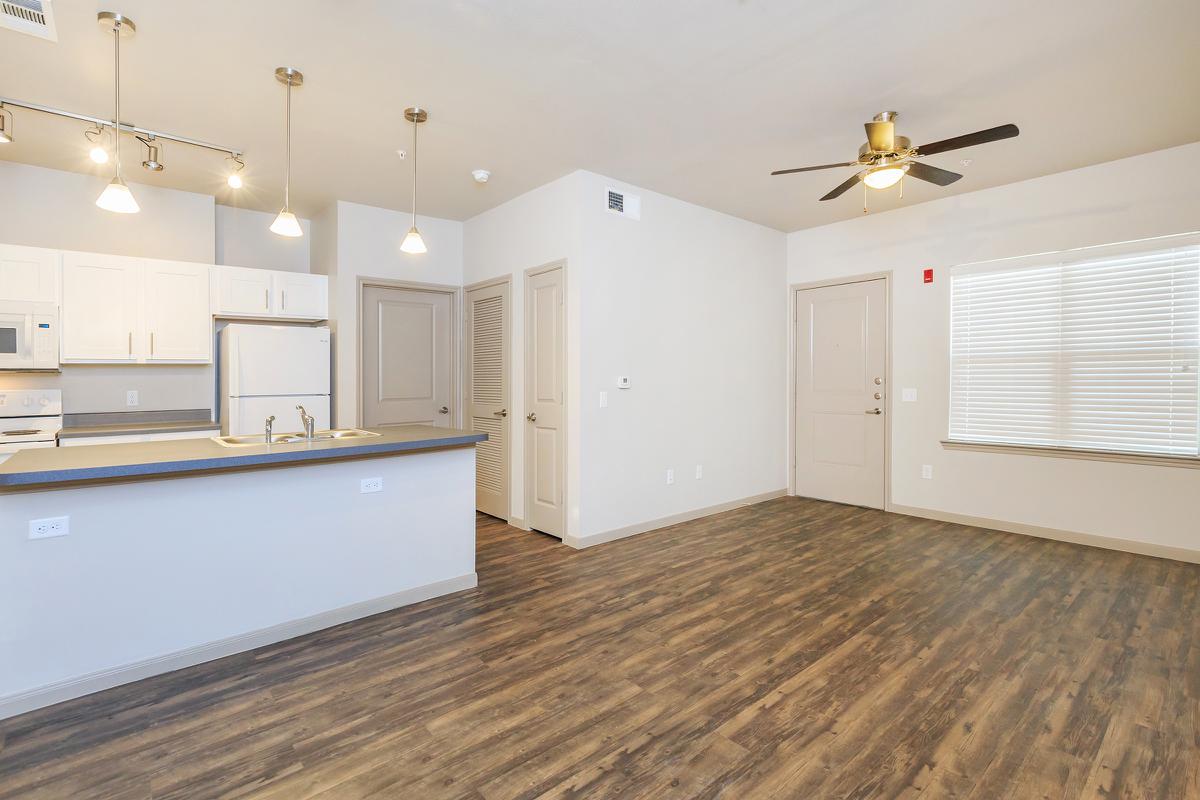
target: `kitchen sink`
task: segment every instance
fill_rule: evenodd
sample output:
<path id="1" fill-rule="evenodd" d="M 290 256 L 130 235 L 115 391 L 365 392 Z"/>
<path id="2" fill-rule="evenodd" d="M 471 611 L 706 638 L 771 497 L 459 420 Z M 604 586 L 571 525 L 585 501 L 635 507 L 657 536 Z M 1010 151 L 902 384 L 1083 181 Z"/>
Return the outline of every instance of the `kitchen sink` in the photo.
<path id="1" fill-rule="evenodd" d="M 334 429 L 315 432 L 312 441 L 324 441 L 374 437 L 380 434 L 358 429 Z M 230 447 L 261 446 L 265 444 L 265 434 L 251 434 L 216 437 L 212 437 L 213 441 L 223 446 Z M 272 435 L 271 445 L 302 443 L 307 441 L 303 433 L 281 433 Z"/>

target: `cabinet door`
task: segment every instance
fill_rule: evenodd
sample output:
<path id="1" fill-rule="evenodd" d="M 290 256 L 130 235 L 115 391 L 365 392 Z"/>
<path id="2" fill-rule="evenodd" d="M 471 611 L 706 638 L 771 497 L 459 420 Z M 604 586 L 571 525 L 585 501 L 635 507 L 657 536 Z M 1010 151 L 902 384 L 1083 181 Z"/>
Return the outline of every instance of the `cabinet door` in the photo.
<path id="1" fill-rule="evenodd" d="M 69 252 L 63 254 L 61 322 L 61 355 L 64 362 L 132 362 L 137 361 L 139 344 L 135 339 L 139 334 L 143 260 L 128 257 Z"/>
<path id="2" fill-rule="evenodd" d="M 273 276 L 276 298 L 276 316 L 292 318 L 317 319 L 327 319 L 328 313 L 327 276 L 298 273 L 275 272 Z"/>
<path id="3" fill-rule="evenodd" d="M 216 286 L 216 301 L 214 313 L 220 316 L 268 317 L 273 315 L 271 271 L 237 267 L 218 266 L 213 268 Z"/>
<path id="4" fill-rule="evenodd" d="M 11 245 L 0 245 L 0 300 L 7 301 L 45 302 L 58 303 L 58 281 L 61 255 L 59 251 Z"/>
<path id="5" fill-rule="evenodd" d="M 145 269 L 144 341 L 146 362 L 211 362 L 213 330 L 209 298 L 209 269 L 207 265 L 157 260 L 148 260 Z"/>

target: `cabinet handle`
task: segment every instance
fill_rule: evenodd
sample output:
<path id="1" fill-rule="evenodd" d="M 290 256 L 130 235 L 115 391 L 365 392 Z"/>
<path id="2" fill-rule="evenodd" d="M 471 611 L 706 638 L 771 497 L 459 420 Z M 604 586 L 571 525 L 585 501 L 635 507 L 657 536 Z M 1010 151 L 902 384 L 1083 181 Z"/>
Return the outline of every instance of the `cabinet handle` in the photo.
<path id="1" fill-rule="evenodd" d="M 269 289 L 264 289 L 264 311 L 269 310 Z"/>
<path id="2" fill-rule="evenodd" d="M 132 356 L 132 332 L 129 332 L 128 337 L 128 355 Z"/>
<path id="3" fill-rule="evenodd" d="M 286 290 L 281 290 L 281 302 L 282 310 L 287 310 L 287 299 Z"/>
<path id="4" fill-rule="evenodd" d="M 150 334 L 150 355 L 153 357 L 155 349 L 155 335 L 153 331 Z"/>

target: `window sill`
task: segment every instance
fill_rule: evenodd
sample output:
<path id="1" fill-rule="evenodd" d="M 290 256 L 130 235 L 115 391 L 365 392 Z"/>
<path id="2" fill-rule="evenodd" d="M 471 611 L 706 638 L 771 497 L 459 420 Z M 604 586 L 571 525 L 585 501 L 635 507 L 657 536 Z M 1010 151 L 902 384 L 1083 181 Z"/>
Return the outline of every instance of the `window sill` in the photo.
<path id="1" fill-rule="evenodd" d="M 1200 469 L 1200 457 L 1186 456 L 1130 453 L 1127 452 L 1046 446 L 976 442 L 957 440 L 941 440 L 943 449 L 987 452 L 1100 461 L 1196 469 Z"/>

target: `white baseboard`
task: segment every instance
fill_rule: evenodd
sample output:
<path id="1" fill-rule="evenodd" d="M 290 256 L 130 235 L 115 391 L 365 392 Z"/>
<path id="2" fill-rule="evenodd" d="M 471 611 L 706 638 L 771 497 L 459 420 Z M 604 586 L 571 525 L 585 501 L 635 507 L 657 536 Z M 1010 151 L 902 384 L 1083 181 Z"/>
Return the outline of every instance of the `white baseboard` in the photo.
<path id="1" fill-rule="evenodd" d="M 293 638 L 340 624 L 455 592 L 473 588 L 477 585 L 477 574 L 471 573 L 405 590 L 386 596 L 356 603 L 300 619 L 280 623 L 269 627 L 50 684 L 0 698 L 0 720 L 5 718 L 99 691 Z"/>
<path id="2" fill-rule="evenodd" d="M 917 507 L 891 505 L 888 511 L 905 515 L 984 528 L 1089 546 L 1192 563 L 1200 563 L 1200 550 L 1148 543 L 1105 536 L 961 514 Z"/>
<path id="3" fill-rule="evenodd" d="M 567 535 L 562 538 L 563 543 L 576 549 L 582 549 L 632 536 L 719 513 L 781 497 L 787 494 L 786 488 L 684 512 L 666 517 L 586 536 Z"/>

